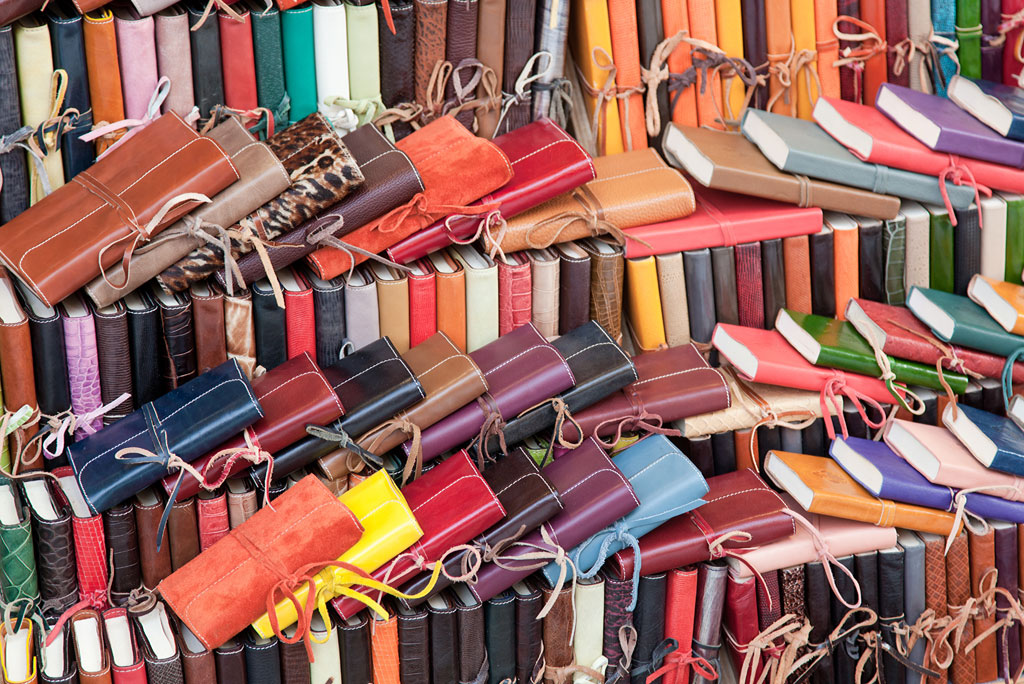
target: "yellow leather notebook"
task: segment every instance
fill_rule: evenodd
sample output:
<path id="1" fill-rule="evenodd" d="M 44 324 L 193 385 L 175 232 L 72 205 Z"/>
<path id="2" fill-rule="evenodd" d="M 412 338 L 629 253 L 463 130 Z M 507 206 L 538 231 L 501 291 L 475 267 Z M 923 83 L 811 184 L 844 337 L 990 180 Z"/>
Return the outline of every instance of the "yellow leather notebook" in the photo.
<path id="1" fill-rule="evenodd" d="M 337 560 L 350 564 L 368 573 L 373 572 L 417 542 L 423 533 L 404 497 L 387 472 L 382 470 L 367 478 L 338 497 L 355 515 L 364 529 L 361 539 Z M 354 584 L 357 577 L 350 571 L 332 567 L 318 573 L 313 579 L 319 605 L 346 591 L 344 586 Z M 275 610 L 280 629 L 295 624 L 297 617 L 295 605 L 287 598 L 276 603 Z M 270 638 L 274 633 L 268 614 L 265 614 L 251 625 L 262 638 Z M 310 589 L 307 582 L 294 590 L 300 604 L 305 604 Z"/>
<path id="2" fill-rule="evenodd" d="M 41 123 L 60 114 L 64 108 L 61 93 L 58 99 L 54 97 L 53 75 L 54 71 L 49 30 L 35 14 L 21 19 L 15 24 L 13 33 L 18 77 L 22 124 L 35 127 Z M 47 147 L 44 159 L 44 167 L 49 181 L 51 192 L 64 184 L 62 156 L 59 150 L 54 149 L 56 142 L 54 133 L 49 133 L 44 136 Z M 26 159 L 31 181 L 30 188 L 30 203 L 34 204 L 44 197 L 43 186 L 32 159 Z"/>
<path id="3" fill-rule="evenodd" d="M 688 16 L 691 36 L 718 46 L 718 36 L 716 24 L 715 0 L 687 0 Z M 696 92 L 698 122 L 700 126 L 709 126 L 719 129 L 724 129 L 723 125 L 717 121 L 718 115 L 715 108 L 715 99 L 721 107 L 722 95 L 721 82 L 719 78 L 714 77 L 701 94 L 701 82 L 700 77 L 693 87 Z"/>
<path id="4" fill-rule="evenodd" d="M 796 53 L 795 64 L 791 77 L 795 84 L 797 115 L 803 119 L 811 120 L 813 107 L 818 95 L 818 88 L 815 80 L 809 77 L 817 68 L 815 37 L 815 17 L 814 0 L 791 0 L 790 10 L 794 48 Z"/>
<path id="5" fill-rule="evenodd" d="M 833 31 L 833 25 L 837 16 L 837 0 L 814 0 L 815 43 L 817 54 L 817 66 L 823 96 L 837 99 L 841 97 L 838 67 L 833 64 L 839 57 L 839 43 Z"/>
<path id="6" fill-rule="evenodd" d="M 667 39 L 684 30 L 689 34 L 689 21 L 686 3 L 679 0 L 661 0 L 664 34 Z M 672 121 L 681 125 L 698 126 L 696 103 L 696 88 L 692 86 L 682 91 L 676 101 L 675 107 L 672 111 Z M 680 46 L 668 56 L 667 61 L 669 72 L 682 75 L 692 64 L 689 49 L 685 46 Z"/>
<path id="7" fill-rule="evenodd" d="M 809 512 L 873 524 L 880 527 L 897 527 L 947 536 L 954 528 L 956 521 L 953 513 L 876 498 L 850 476 L 831 458 L 772 450 L 765 459 L 765 473 L 779 486 L 793 496 L 802 507 Z"/>
<path id="8" fill-rule="evenodd" d="M 790 5 L 784 1 L 766 2 L 765 8 L 767 53 L 769 65 L 769 98 L 774 101 L 771 112 L 791 116 L 795 115 L 796 109 L 795 94 L 791 84 L 787 86 L 783 81 L 792 44 L 791 39 Z"/>
<path id="9" fill-rule="evenodd" d="M 597 93 L 605 89 L 613 67 L 610 28 L 607 0 L 572 0 L 570 43 L 574 60 L 582 76 L 583 96 L 591 121 L 597 106 Z M 624 151 L 620 118 L 615 98 L 604 98 L 602 108 L 597 117 L 598 128 L 595 132 L 597 137 L 599 154 L 616 154 Z"/>
<path id="10" fill-rule="evenodd" d="M 1010 333 L 1024 336 L 1024 286 L 1008 282 L 996 280 L 980 274 L 975 274 L 970 281 L 967 292 L 970 298 L 985 309 L 991 317 Z"/>
<path id="11" fill-rule="evenodd" d="M 845 311 L 847 303 L 850 299 L 859 297 L 859 228 L 856 221 L 845 215 L 826 212 L 825 222 L 833 231 L 834 265 L 834 278 L 836 317 L 841 320 L 845 320 Z"/>
<path id="12" fill-rule="evenodd" d="M 717 0 L 715 5 L 716 11 L 716 24 L 719 41 L 718 45 L 729 57 L 744 58 L 741 4 L 741 0 Z M 738 120 L 742 114 L 745 89 L 743 82 L 737 77 L 727 77 L 722 80 L 722 88 L 727 108 L 725 112 L 726 117 L 732 120 Z"/>
<path id="13" fill-rule="evenodd" d="M 654 256 L 626 259 L 627 314 L 633 338 L 639 351 L 650 351 L 667 346 L 665 329 L 662 315 L 657 266 Z"/>

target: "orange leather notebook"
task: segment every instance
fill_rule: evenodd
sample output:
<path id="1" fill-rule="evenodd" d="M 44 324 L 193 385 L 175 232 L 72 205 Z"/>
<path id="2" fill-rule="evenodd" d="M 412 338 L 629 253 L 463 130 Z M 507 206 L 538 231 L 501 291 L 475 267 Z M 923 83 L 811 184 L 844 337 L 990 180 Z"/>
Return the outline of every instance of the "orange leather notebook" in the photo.
<path id="1" fill-rule="evenodd" d="M 863 77 L 864 88 L 862 96 L 863 104 L 874 107 L 875 101 L 875 96 L 881 84 L 887 82 L 887 52 L 880 52 L 866 61 Z M 886 34 L 885 8 L 886 0 L 860 0 L 860 16 L 862 20 L 874 28 L 876 34 L 884 41 Z"/>
<path id="2" fill-rule="evenodd" d="M 613 60 L 617 69 L 616 82 L 620 89 L 629 89 L 641 85 L 641 68 L 638 43 L 638 30 L 635 0 L 608 0 L 608 6 Z M 638 92 L 630 95 L 626 98 L 617 98 L 624 146 L 626 150 L 647 148 L 647 139 L 644 112 L 644 99 L 642 94 Z"/>
<path id="3" fill-rule="evenodd" d="M 783 250 L 785 275 L 786 303 L 787 308 L 806 313 L 812 313 L 811 306 L 811 278 L 809 256 L 809 238 L 805 235 L 788 237 L 783 239 Z"/>
<path id="4" fill-rule="evenodd" d="M 769 65 L 769 99 L 774 101 L 771 112 L 791 116 L 796 115 L 796 102 L 795 89 L 782 83 L 779 69 L 786 69 L 785 64 L 789 58 L 792 42 L 790 6 L 788 2 L 767 2 L 765 6 L 767 48 Z"/>
<path id="5" fill-rule="evenodd" d="M 850 298 L 859 298 L 859 230 L 857 222 L 848 216 L 825 212 L 825 223 L 833 229 L 835 295 L 836 317 L 845 321 L 845 309 Z"/>
<path id="6" fill-rule="evenodd" d="M 837 0 L 815 0 L 814 6 L 815 26 L 815 36 L 819 79 L 821 83 L 821 90 L 824 97 L 841 98 L 839 72 L 834 63 L 839 58 L 839 43 L 833 32 L 833 25 L 837 16 Z"/>
<path id="7" fill-rule="evenodd" d="M 953 513 L 877 498 L 853 479 L 831 458 L 772 450 L 765 458 L 764 470 L 773 481 L 795 498 L 800 505 L 809 512 L 873 524 L 880 527 L 898 527 L 947 536 L 958 524 Z"/>
<path id="8" fill-rule="evenodd" d="M 694 38 L 706 41 L 714 45 L 718 45 L 715 5 L 714 0 L 687 0 L 690 35 Z M 722 100 L 721 78 L 714 77 L 701 94 L 702 84 L 700 78 L 693 87 L 696 97 L 698 122 L 700 126 L 709 126 L 721 129 L 725 127 L 720 123 L 716 121 L 718 117 L 715 106 L 716 100 L 721 107 Z"/>
<path id="9" fill-rule="evenodd" d="M 436 301 L 442 305 L 437 306 L 437 330 L 445 333 L 460 351 L 466 352 L 466 298 L 465 273 L 461 265 L 445 251 L 439 251 L 428 255 L 436 272 Z"/>
<path id="10" fill-rule="evenodd" d="M 85 15 L 83 23 L 83 34 L 89 85 L 89 92 L 93 113 L 93 119 L 97 127 L 107 123 L 112 123 L 123 120 L 125 116 L 113 14 L 109 9 L 104 8 Z M 116 135 L 110 139 L 102 138 L 96 141 L 96 153 L 101 153 L 120 136 Z"/>
<path id="11" fill-rule="evenodd" d="M 680 31 L 685 31 L 689 34 L 689 21 L 686 3 L 676 0 L 662 0 L 662 9 L 664 33 L 666 38 L 674 36 Z M 682 91 L 676 101 L 676 105 L 672 112 L 672 121 L 678 124 L 693 126 L 698 126 L 696 98 L 696 87 L 692 86 Z M 667 62 L 670 73 L 682 74 L 693 64 L 688 46 L 681 46 L 668 56 Z"/>
<path id="12" fill-rule="evenodd" d="M 397 616 L 389 613 L 388 619 L 384 620 L 375 615 L 371 615 L 371 645 L 373 680 L 373 684 L 400 684 Z"/>
<path id="13" fill-rule="evenodd" d="M 970 281 L 967 292 L 968 296 L 975 302 L 987 310 L 989 315 L 1007 331 L 1016 335 L 1024 335 L 1024 286 L 1013 283 L 998 280 L 979 274 L 975 274 Z"/>

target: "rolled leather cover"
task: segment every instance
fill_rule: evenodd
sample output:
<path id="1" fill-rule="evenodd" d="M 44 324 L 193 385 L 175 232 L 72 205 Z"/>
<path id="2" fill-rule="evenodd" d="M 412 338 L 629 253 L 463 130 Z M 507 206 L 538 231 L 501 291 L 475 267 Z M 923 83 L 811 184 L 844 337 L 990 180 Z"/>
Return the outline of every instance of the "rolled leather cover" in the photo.
<path id="1" fill-rule="evenodd" d="M 105 405 L 116 400 L 123 394 L 127 393 L 130 397 L 104 414 L 102 423 L 110 425 L 133 411 L 135 406 L 132 396 L 133 385 L 132 381 L 130 343 L 127 309 L 121 301 L 109 306 L 93 311 L 97 347 L 98 351 L 101 404 Z"/>
<path id="2" fill-rule="evenodd" d="M 562 392 L 574 384 L 573 374 L 561 354 L 530 324 L 519 328 L 469 354 L 486 378 L 489 391 L 476 401 L 465 406 L 422 432 L 421 444 L 423 460 L 427 461 L 467 441 L 480 431 L 489 415 L 496 413 L 505 421 L 538 403 Z M 408 455 L 411 448 L 411 442 L 407 442 L 402 446 Z"/>
<path id="3" fill-rule="evenodd" d="M 585 435 L 607 436 L 616 434 L 617 428 L 628 429 L 637 425 L 643 415 L 649 419 L 666 423 L 696 414 L 728 407 L 731 401 L 724 377 L 718 370 L 710 367 L 692 343 L 679 347 L 641 354 L 633 359 L 639 380 L 573 416 Z M 564 425 L 566 436 L 570 441 L 580 435 L 574 425 Z M 685 390 L 679 384 L 685 378 Z"/>
<path id="4" fill-rule="evenodd" d="M 968 529 L 968 538 L 970 573 L 970 595 L 979 596 L 984 592 L 982 580 L 987 572 L 996 567 L 995 550 L 995 532 L 990 528 L 982 535 Z M 977 645 L 975 652 L 976 676 L 975 681 L 993 681 L 998 678 L 996 634 L 991 634 Z M 992 627 L 996 619 L 994 615 L 988 615 L 973 620 L 975 634 L 980 634 Z"/>
<path id="5" fill-rule="evenodd" d="M 206 648 L 217 648 L 264 612 L 269 591 L 278 580 L 277 575 L 253 555 L 253 549 L 273 556 L 277 564 L 291 572 L 309 563 L 325 561 L 339 557 L 359 539 L 363 530 L 355 516 L 315 477 L 307 476 L 274 500 L 274 506 L 263 509 L 204 552 L 203 557 L 187 564 L 160 583 L 157 590 Z M 240 594 L 237 587 L 246 587 L 246 591 Z"/>
<path id="6" fill-rule="evenodd" d="M 551 344 L 563 356 L 575 380 L 573 387 L 557 395 L 572 414 L 580 412 L 616 391 L 637 380 L 637 372 L 632 361 L 622 349 L 598 323 L 591 321 L 555 339 Z M 515 444 L 532 435 L 538 434 L 556 425 L 558 415 L 552 403 L 548 402 L 524 412 L 507 421 L 503 432 L 507 444 Z M 498 437 L 491 437 L 487 446 L 492 452 L 498 449 Z"/>
<path id="7" fill-rule="evenodd" d="M 38 548 L 36 563 L 39 591 L 44 611 L 52 611 L 54 615 L 61 613 L 72 606 L 78 600 L 75 556 L 71 512 L 59 488 L 46 483 L 51 495 L 57 519 L 48 519 L 38 514 L 34 506 L 28 505 L 31 518 L 32 532 Z"/>
<path id="8" fill-rule="evenodd" d="M 65 672 L 70 671 L 65 677 L 51 679 L 56 682 L 82 682 L 82 684 L 108 684 L 112 681 L 111 670 L 111 658 L 100 612 L 89 607 L 76 613 L 69 619 L 64 636 L 66 650 L 64 654 L 65 660 Z M 99 644 L 98 667 L 95 671 L 84 670 L 82 664 L 82 653 L 78 639 L 72 638 L 76 630 L 76 623 L 82 620 L 94 621 L 95 629 Z M 93 630 L 93 625 L 89 625 L 87 629 Z"/>
<path id="9" fill-rule="evenodd" d="M 266 248 L 273 268 L 279 269 L 298 260 L 314 251 L 317 247 L 307 241 L 311 233 L 329 221 L 337 221 L 335 230 L 330 232 L 342 236 L 378 218 L 407 202 L 424 189 L 419 174 L 407 155 L 398 149 L 373 125 L 364 125 L 342 138 L 364 177 L 364 183 L 327 211 L 320 214 L 274 240 L 274 244 Z M 246 285 L 266 276 L 264 265 L 258 254 L 250 253 L 237 260 Z M 219 282 L 224 279 L 223 272 L 218 271 L 216 276 Z"/>
<path id="10" fill-rule="evenodd" d="M 381 5 L 377 6 L 381 16 L 377 20 L 380 58 L 380 76 L 382 100 L 385 106 L 390 108 L 401 104 L 414 102 L 415 94 L 416 14 L 416 6 L 413 0 L 397 0 L 389 3 L 391 20 L 394 26 L 394 34 L 389 27 L 384 14 L 389 11 Z M 394 122 L 392 128 L 396 139 L 400 139 L 412 132 L 411 126 L 405 122 Z"/>
<path id="11" fill-rule="evenodd" d="M 97 274 L 98 268 L 110 268 L 143 236 L 156 234 L 196 204 L 191 200 L 178 205 L 169 211 L 148 231 L 144 228 L 168 201 L 183 193 L 215 194 L 239 177 L 223 148 L 210 139 L 200 137 L 176 114 L 168 113 L 141 129 L 130 140 L 66 184 L 6 225 L 0 240 L 0 256 L 25 283 L 48 305 L 66 297 Z M 99 198 L 108 195 L 131 210 L 135 224 L 122 219 L 120 207 Z"/>
<path id="12" fill-rule="evenodd" d="M 765 328 L 765 307 L 760 242 L 749 242 L 735 246 L 737 303 L 739 325 L 752 328 Z"/>
<path id="13" fill-rule="evenodd" d="M 715 476 L 707 480 L 709 491 L 702 506 L 670 521 L 641 538 L 640 545 L 643 572 L 658 573 L 712 559 L 708 545 L 724 534 L 736 531 L 746 532 L 751 538 L 731 538 L 720 545 L 724 549 L 742 549 L 762 545 L 792 534 L 795 530 L 793 519 L 782 511 L 785 505 L 781 498 L 763 482 L 756 473 L 748 469 Z M 630 547 L 617 552 L 609 563 L 620 579 L 630 577 L 633 573 L 635 552 Z"/>
<path id="14" fill-rule="evenodd" d="M 619 580 L 607 574 L 604 578 L 605 589 L 604 594 L 604 609 L 603 622 L 604 626 L 603 643 L 603 654 L 609 662 L 607 674 L 611 675 L 619 670 L 622 675 L 628 675 L 628 671 L 622 671 L 621 665 L 624 656 L 621 638 L 622 628 L 633 628 L 633 612 L 630 608 L 632 600 L 632 580 Z"/>
<path id="15" fill-rule="evenodd" d="M 438 561 L 444 553 L 454 546 L 468 542 L 505 517 L 505 510 L 466 452 L 460 451 L 406 486 L 402 492 L 423 530 L 423 536 L 400 556 L 371 573 L 373 578 L 399 587 L 416 575 L 419 560 L 429 564 Z M 340 616 L 348 619 L 366 606 L 357 600 L 342 596 L 331 601 L 333 606 Z M 381 597 L 371 592 L 362 592 L 379 601 Z"/>
<path id="16" fill-rule="evenodd" d="M 472 545 L 478 549 L 494 547 L 500 542 L 530 533 L 552 517 L 562 511 L 561 499 L 547 478 L 524 449 L 518 448 L 486 469 L 483 476 L 505 511 L 505 517 L 473 540 Z M 449 575 L 459 576 L 463 560 L 470 552 L 464 549 L 445 558 L 445 567 Z M 428 586 L 430 572 L 423 572 L 405 586 L 403 592 L 410 594 L 417 594 Z M 435 595 L 453 583 L 442 573 L 430 595 Z M 414 606 L 426 601 L 428 597 L 408 601 Z"/>
<path id="17" fill-rule="evenodd" d="M 425 189 L 401 207 L 418 207 L 414 212 L 395 210 L 372 222 L 346 234 L 344 242 L 375 254 L 391 247 L 410 235 L 452 213 L 482 212 L 493 207 L 492 203 L 477 204 L 470 210 L 463 207 L 508 183 L 514 173 L 508 159 L 503 151 L 490 141 L 476 137 L 451 117 L 446 116 L 435 120 L 397 143 L 396 147 L 407 154 L 419 173 Z M 332 278 L 349 270 L 352 260 L 347 253 L 332 247 L 325 247 L 313 252 L 308 258 L 313 268 L 324 278 Z M 355 254 L 355 264 L 364 261 L 364 256 Z M 461 171 L 472 167 L 473 173 L 465 176 Z"/>
<path id="18" fill-rule="evenodd" d="M 87 72 L 82 17 L 74 13 L 69 6 L 58 4 L 47 7 L 46 16 L 50 28 L 53 51 L 54 69 L 64 69 L 68 75 L 67 88 L 62 106 L 77 110 L 78 114 L 71 116 L 61 135 L 61 148 L 65 179 L 69 180 L 93 163 L 95 156 L 94 145 L 90 142 L 82 141 L 80 137 L 91 130 L 93 121 Z"/>
<path id="19" fill-rule="evenodd" d="M 560 588 L 557 596 L 551 604 L 551 609 L 543 619 L 543 639 L 545 666 L 544 681 L 550 684 L 562 684 L 570 680 L 560 672 L 560 668 L 571 666 L 575 660 L 572 645 L 576 616 L 574 597 L 574 587 L 569 584 Z M 545 587 L 542 592 L 545 604 L 552 599 L 553 589 Z"/>
<path id="20" fill-rule="evenodd" d="M 633 614 L 633 620 L 637 635 L 636 645 L 633 657 L 633 668 L 631 674 L 631 682 L 645 682 L 647 677 L 662 665 L 654 660 L 655 652 L 665 637 L 665 611 L 668 576 L 664 573 L 643 575 L 639 581 L 636 607 Z"/>
<path id="21" fill-rule="evenodd" d="M 516 645 L 509 635 L 515 634 L 516 622 L 516 593 L 508 591 L 484 603 L 485 633 L 486 647 L 489 666 L 489 675 L 486 684 L 498 684 L 504 679 L 514 679 L 516 668 Z"/>
<path id="22" fill-rule="evenodd" d="M 123 607 L 116 607 L 102 611 L 103 626 L 102 630 L 106 633 L 108 644 L 110 636 L 108 621 L 118 618 L 123 618 L 127 624 L 126 644 L 122 644 L 122 648 L 126 648 L 127 652 L 122 656 L 127 655 L 131 663 L 118 665 L 111 656 L 110 671 L 114 684 L 141 684 L 146 681 L 146 664 L 143 659 L 136 636 L 132 628 L 127 609 Z"/>
<path id="23" fill-rule="evenodd" d="M 171 87 L 167 97 L 163 104 L 163 111 L 173 111 L 185 118 L 195 105 L 188 12 L 181 6 L 172 6 L 156 14 L 154 19 L 155 25 L 158 73 L 160 77 L 167 77 L 171 82 Z"/>
<path id="24" fill-rule="evenodd" d="M 333 426 L 351 435 L 362 434 L 398 412 L 404 410 L 424 397 L 423 387 L 410 369 L 386 336 L 345 357 L 335 364 L 323 369 L 324 374 L 345 408 L 345 416 Z M 275 453 L 273 477 L 278 480 L 337 449 L 337 443 L 310 436 Z M 262 464 L 249 471 L 256 482 L 263 482 L 267 467 Z"/>
<path id="25" fill-rule="evenodd" d="M 426 606 L 412 610 L 398 608 L 398 660 L 400 671 L 400 682 L 412 684 L 430 684 L 430 661 L 429 618 Z"/>
<path id="26" fill-rule="evenodd" d="M 731 315 L 731 320 L 738 322 L 737 301 L 735 290 L 735 277 L 729 278 L 722 276 L 723 268 L 718 267 L 726 259 L 720 256 L 724 253 L 734 277 L 735 265 L 732 246 L 720 249 L 700 249 L 683 252 L 684 276 L 691 340 L 706 344 L 710 341 L 718 315 L 718 321 Z M 719 308 L 718 299 L 723 299 L 723 306 Z M 726 303 L 732 306 L 725 310 Z"/>
<path id="27" fill-rule="evenodd" d="M 200 25 L 200 21 L 204 16 L 204 7 L 200 2 L 187 3 L 189 20 L 192 67 L 192 76 L 195 104 L 199 109 L 201 119 L 207 119 L 216 105 L 225 103 L 224 86 L 221 65 L 219 22 L 208 17 Z"/>
<path id="28" fill-rule="evenodd" d="M 281 161 L 289 176 L 290 185 L 286 190 L 240 220 L 232 229 L 254 235 L 264 240 L 272 240 L 302 224 L 336 203 L 364 182 L 364 178 L 351 154 L 327 120 L 319 114 L 312 114 L 298 123 L 278 132 L 267 140 L 267 145 Z M 212 246 L 203 244 L 156 277 L 162 286 L 170 290 L 184 290 L 190 283 L 213 274 L 224 266 L 224 255 Z M 252 243 L 232 239 L 232 254 L 236 256 L 253 251 Z"/>
<path id="29" fill-rule="evenodd" d="M 493 142 L 507 155 L 513 171 L 511 179 L 498 189 L 479 199 L 474 205 L 497 203 L 501 216 L 508 219 L 594 179 L 595 175 L 594 163 L 584 149 L 552 120 L 542 119 L 495 138 Z M 464 240 L 475 234 L 484 217 L 459 216 L 449 221 L 438 221 L 388 249 L 389 257 L 399 263 L 409 263 L 451 244 L 456 240 Z"/>
<path id="30" fill-rule="evenodd" d="M 695 206 L 693 190 L 679 172 L 668 167 L 654 149 L 645 149 L 594 159 L 593 164 L 595 179 L 570 192 L 558 196 L 512 218 L 496 244 L 506 252 L 546 247 L 557 242 L 564 242 L 597 235 L 607 230 L 593 226 L 595 216 L 608 222 L 620 230 L 685 217 L 693 213 Z M 495 244 L 489 236 L 485 235 L 485 245 L 489 249 Z M 627 197 L 632 198 L 628 203 L 623 200 Z"/>
<path id="31" fill-rule="evenodd" d="M 264 415 L 237 361 L 232 360 L 142 407 L 117 423 L 72 445 L 69 449 L 69 459 L 85 501 L 93 513 L 103 512 L 166 475 L 166 460 L 173 454 L 186 461 L 192 460 Z M 154 462 L 134 462 L 115 458 L 116 452 L 129 447 L 145 449 L 160 455 Z"/>
<path id="32" fill-rule="evenodd" d="M 469 587 L 481 602 L 492 598 L 533 572 L 536 561 L 517 559 L 535 550 L 534 544 L 545 550 L 552 548 L 543 541 L 542 530 L 556 544 L 563 549 L 570 549 L 638 506 L 639 502 L 628 481 L 612 463 L 605 452 L 595 440 L 587 439 L 580 447 L 557 459 L 542 472 L 560 495 L 564 509 L 542 525 L 540 529 L 521 538 L 519 543 L 503 552 L 503 567 L 488 563 L 478 572 L 478 583 Z"/>
<path id="33" fill-rule="evenodd" d="M 287 358 L 292 358 L 303 353 L 316 354 L 316 328 L 314 320 L 315 314 L 312 289 L 308 281 L 302 273 L 293 273 L 295 284 L 295 289 L 286 289 L 284 294 L 285 302 L 287 353 Z"/>
<path id="34" fill-rule="evenodd" d="M 110 552 L 113 575 L 111 591 L 116 602 L 118 598 L 124 599 L 131 590 L 139 587 L 142 581 L 139 550 L 134 507 L 130 500 L 107 511 L 103 514 L 106 541 Z"/>
<path id="35" fill-rule="evenodd" d="M 407 420 L 421 428 L 427 428 L 483 394 L 487 389 L 487 382 L 472 358 L 458 350 L 444 333 L 437 333 L 404 354 L 403 358 L 422 386 L 425 398 L 395 416 L 398 421 Z M 387 426 L 379 426 L 358 439 L 358 445 L 377 455 L 382 455 L 401 444 L 409 436 L 401 430 L 393 430 L 386 434 Z M 329 478 L 336 479 L 346 476 L 350 472 L 349 465 L 354 454 L 346 449 L 339 449 L 319 460 L 319 467 Z"/>
<path id="36" fill-rule="evenodd" d="M 209 482 L 221 481 L 240 472 L 251 465 L 251 461 L 236 459 L 225 472 L 230 460 L 230 454 L 217 457 L 218 453 L 232 449 L 240 449 L 246 446 L 246 436 L 262 450 L 272 454 L 304 437 L 306 424 L 320 425 L 329 423 L 344 413 L 343 405 L 324 375 L 308 353 L 304 353 L 252 380 L 252 388 L 256 398 L 263 410 L 263 417 L 245 429 L 244 433 L 235 436 L 192 462 L 195 468 L 206 474 Z M 182 478 L 177 500 L 181 500 L 198 493 L 200 486 L 194 478 Z M 168 495 L 173 492 L 178 476 L 170 475 L 161 482 Z"/>
<path id="37" fill-rule="evenodd" d="M 247 681 L 246 674 L 246 661 L 244 651 L 244 644 L 239 640 L 231 639 L 222 646 L 217 648 L 214 652 L 215 662 L 219 675 L 218 682 L 226 680 L 224 684 L 243 684 Z"/>
<path id="38" fill-rule="evenodd" d="M 543 642 L 542 621 L 538 618 L 543 605 L 543 593 L 528 581 L 516 586 L 515 645 L 516 681 L 538 681 L 539 677 L 538 667 L 542 666 Z"/>
<path id="39" fill-rule="evenodd" d="M 238 360 L 247 376 L 251 377 L 254 373 L 256 365 L 256 347 L 253 314 L 252 292 L 248 288 L 225 296 L 224 314 L 225 338 L 227 358 Z"/>
<path id="40" fill-rule="evenodd" d="M 763 296 L 763 313 L 765 321 L 773 321 L 780 310 L 786 306 L 786 291 L 785 270 L 782 239 L 777 238 L 763 240 L 760 245 L 761 251 L 762 284 Z M 743 285 L 738 283 L 739 288 Z"/>
<path id="41" fill-rule="evenodd" d="M 258 99 L 251 15 L 247 10 L 240 8 L 237 12 L 241 20 L 235 18 L 222 11 L 217 13 L 217 19 L 221 36 L 221 59 L 225 99 L 224 104 L 234 109 L 253 110 L 258 106 Z"/>

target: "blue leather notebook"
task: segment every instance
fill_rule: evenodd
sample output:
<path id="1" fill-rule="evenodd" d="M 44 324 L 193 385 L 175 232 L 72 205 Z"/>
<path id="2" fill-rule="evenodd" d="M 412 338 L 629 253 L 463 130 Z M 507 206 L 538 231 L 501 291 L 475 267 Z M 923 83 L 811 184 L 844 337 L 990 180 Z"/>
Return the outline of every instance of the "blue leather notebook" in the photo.
<path id="1" fill-rule="evenodd" d="M 853 437 L 834 439 L 830 448 L 830 455 L 850 476 L 874 495 L 884 499 L 942 510 L 951 511 L 955 510 L 957 489 L 932 483 L 923 475 L 883 442 Z M 980 493 L 970 493 L 965 496 L 965 509 L 981 517 L 1004 520 L 1017 523 L 1024 523 L 1024 502 L 1016 502 Z"/>
<path id="2" fill-rule="evenodd" d="M 957 41 L 956 28 L 956 0 L 930 0 L 932 28 L 935 35 L 944 39 L 954 45 Z M 941 55 L 937 63 L 938 73 L 933 69 L 932 79 L 935 92 L 941 95 L 945 94 L 946 86 L 953 74 L 957 72 L 957 65 L 952 56 L 941 54 L 949 45 L 935 42 L 934 45 Z"/>
<path id="3" fill-rule="evenodd" d="M 971 453 L 980 462 L 985 466 L 999 471 L 1019 476 L 1024 476 L 1024 432 L 1011 419 L 964 405 L 958 405 L 955 417 L 950 404 L 944 412 L 942 419 L 943 423 Z"/>
<path id="4" fill-rule="evenodd" d="M 1024 91 L 1016 87 L 990 81 L 969 79 L 958 75 L 953 77 L 948 89 L 948 97 L 957 105 L 1002 136 L 1018 140 L 1024 141 Z"/>
<path id="5" fill-rule="evenodd" d="M 742 133 L 780 170 L 797 175 L 802 175 L 884 194 L 893 195 L 933 204 L 944 204 L 940 183 L 936 177 L 866 162 L 859 159 L 812 121 L 751 109 L 747 109 L 741 124 Z M 974 200 L 974 189 L 966 185 L 957 186 L 946 180 L 945 184 L 950 202 L 955 208 L 967 208 Z"/>
<path id="6" fill-rule="evenodd" d="M 612 462 L 629 481 L 640 502 L 639 506 L 627 515 L 572 549 L 567 554 L 577 569 L 579 579 L 597 575 L 605 559 L 629 545 L 628 537 L 638 539 L 662 524 L 705 503 L 702 498 L 708 491 L 708 485 L 699 471 L 687 457 L 663 435 L 650 435 L 613 457 Z M 558 566 L 552 562 L 541 571 L 553 586 L 560 573 Z M 637 574 L 643 570 L 638 548 L 634 547 L 637 557 L 635 565 Z"/>
<path id="7" fill-rule="evenodd" d="M 927 325 L 938 338 L 947 342 L 1005 357 L 1024 346 L 1024 338 L 1006 331 L 983 308 L 967 297 L 933 289 L 913 286 L 907 299 L 907 308 L 920 320 Z"/>

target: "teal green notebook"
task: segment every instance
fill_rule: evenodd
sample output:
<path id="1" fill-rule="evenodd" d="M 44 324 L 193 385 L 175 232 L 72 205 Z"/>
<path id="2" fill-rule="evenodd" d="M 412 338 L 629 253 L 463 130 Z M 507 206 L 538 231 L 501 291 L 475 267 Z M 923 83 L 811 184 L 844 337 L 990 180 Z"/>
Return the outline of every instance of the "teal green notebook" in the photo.
<path id="1" fill-rule="evenodd" d="M 1004 277 L 1005 281 L 1017 284 L 1024 284 L 1022 280 L 1022 272 L 1024 272 L 1024 196 L 1009 194 L 1001 194 L 1007 205 L 1006 250 L 1006 264 Z"/>
<path id="2" fill-rule="evenodd" d="M 313 12 L 311 3 L 282 12 L 281 20 L 284 58 L 285 87 L 290 101 L 289 119 L 292 124 L 317 111 L 316 77 L 314 49 Z"/>
<path id="3" fill-rule="evenodd" d="M 932 288 L 949 292 L 954 292 L 954 229 L 947 211 L 940 207 L 929 206 L 930 222 L 929 257 L 929 282 Z"/>

